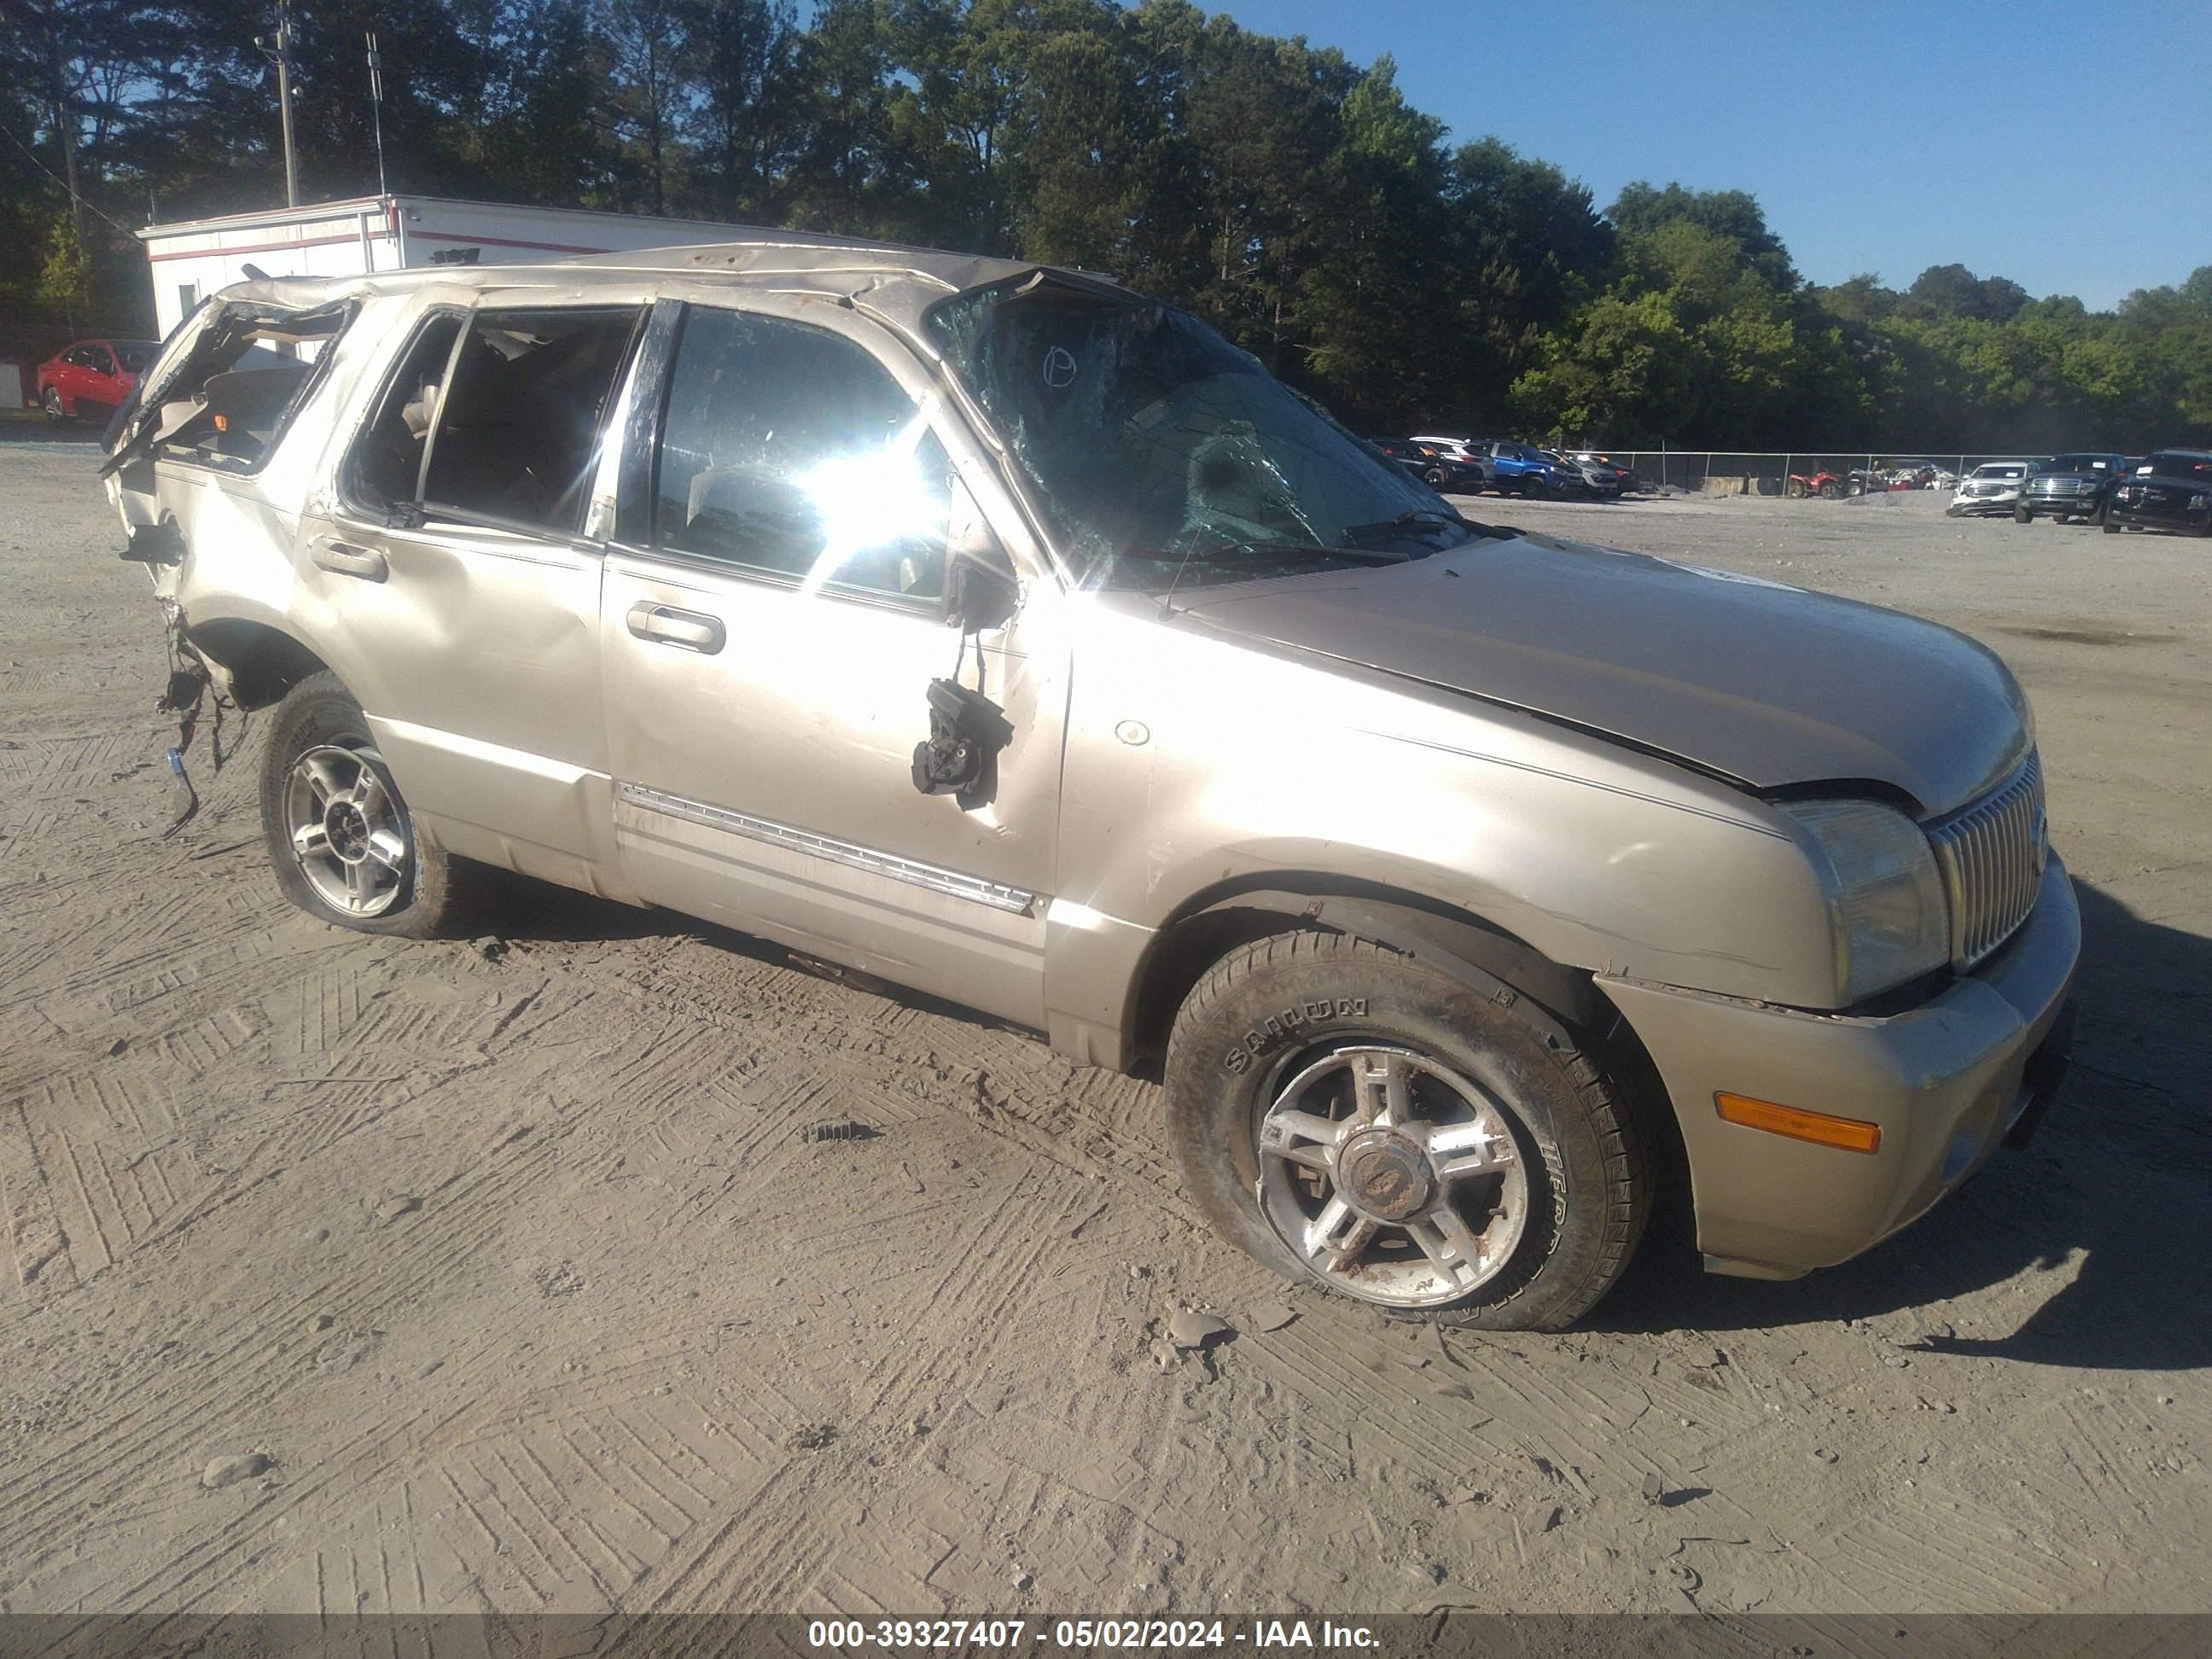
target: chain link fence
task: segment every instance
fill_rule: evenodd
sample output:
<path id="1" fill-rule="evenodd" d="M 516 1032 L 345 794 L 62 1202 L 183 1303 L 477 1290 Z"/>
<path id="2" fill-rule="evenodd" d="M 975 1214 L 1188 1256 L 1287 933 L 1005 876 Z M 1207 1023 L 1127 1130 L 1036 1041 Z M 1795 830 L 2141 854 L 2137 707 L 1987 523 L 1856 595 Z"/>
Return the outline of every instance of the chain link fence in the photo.
<path id="1" fill-rule="evenodd" d="M 1790 494 L 1791 477 L 1801 479 L 1802 493 L 1842 495 L 1895 487 L 1902 481 L 1918 479 L 1920 487 L 1949 489 L 1978 465 L 1993 462 L 2035 462 L 2044 458 L 1990 453 L 1932 454 L 1897 452 L 1712 452 L 1619 449 L 1590 445 L 1583 453 L 1600 453 L 1634 468 L 1645 485 L 1706 494 L 1778 495 Z"/>

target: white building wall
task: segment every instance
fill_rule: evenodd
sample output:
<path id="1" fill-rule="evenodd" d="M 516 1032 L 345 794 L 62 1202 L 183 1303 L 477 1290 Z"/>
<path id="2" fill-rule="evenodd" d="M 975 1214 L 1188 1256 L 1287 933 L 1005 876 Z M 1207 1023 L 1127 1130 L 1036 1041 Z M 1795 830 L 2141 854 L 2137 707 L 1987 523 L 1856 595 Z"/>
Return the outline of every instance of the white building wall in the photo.
<path id="1" fill-rule="evenodd" d="M 386 203 L 371 200 L 148 228 L 139 234 L 145 244 L 154 291 L 157 329 L 164 337 L 200 299 L 230 283 L 246 280 L 248 263 L 273 277 L 358 275 L 374 270 L 397 268 L 399 262 Z"/>
<path id="2" fill-rule="evenodd" d="M 159 332 L 165 337 L 199 299 L 245 277 L 249 262 L 270 277 L 360 275 L 459 258 L 482 264 L 539 264 L 599 252 L 723 241 L 736 227 L 713 222 L 402 196 L 369 198 L 151 227 L 139 233 L 149 258 Z"/>

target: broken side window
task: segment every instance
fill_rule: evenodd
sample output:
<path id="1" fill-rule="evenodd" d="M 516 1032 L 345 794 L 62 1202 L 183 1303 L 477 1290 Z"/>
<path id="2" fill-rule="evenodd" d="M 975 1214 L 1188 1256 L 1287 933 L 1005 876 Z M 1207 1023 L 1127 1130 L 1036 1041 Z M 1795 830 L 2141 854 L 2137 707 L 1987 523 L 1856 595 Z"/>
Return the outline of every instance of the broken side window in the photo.
<path id="1" fill-rule="evenodd" d="M 596 465 L 600 434 L 644 316 L 642 307 L 483 311 L 471 320 L 431 398 L 434 423 L 419 499 L 426 509 L 566 534 L 578 532 Z"/>
<path id="2" fill-rule="evenodd" d="M 465 313 L 454 310 L 434 313 L 421 324 L 386 388 L 377 411 L 351 452 L 346 483 L 347 493 L 357 505 L 377 516 L 389 516 L 394 510 L 416 502 L 437 393 L 467 318 Z"/>
<path id="3" fill-rule="evenodd" d="M 119 415 L 113 433 L 124 439 L 104 471 L 113 470 L 149 446 L 166 456 L 234 472 L 258 472 L 311 393 L 331 356 L 328 348 L 349 322 L 356 308 L 349 303 L 301 313 L 234 304 L 205 329 L 181 362 L 155 386 L 138 388 L 155 402 L 142 408 L 137 395 Z"/>

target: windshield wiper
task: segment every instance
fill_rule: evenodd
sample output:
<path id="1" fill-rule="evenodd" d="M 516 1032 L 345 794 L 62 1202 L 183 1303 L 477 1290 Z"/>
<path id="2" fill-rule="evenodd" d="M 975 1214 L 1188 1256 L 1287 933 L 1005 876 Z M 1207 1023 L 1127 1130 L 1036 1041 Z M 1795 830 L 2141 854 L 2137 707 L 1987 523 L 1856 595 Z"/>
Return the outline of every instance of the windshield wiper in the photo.
<path id="1" fill-rule="evenodd" d="M 1349 526 L 1340 532 L 1340 540 L 1346 548 L 1357 548 L 1363 543 L 1389 537 L 1402 537 L 1414 532 L 1445 527 L 1476 529 L 1473 523 L 1456 513 L 1431 509 L 1413 509 L 1401 513 L 1390 520 Z"/>
<path id="2" fill-rule="evenodd" d="M 1289 539 L 1255 541 L 1236 544 L 1236 552 L 1281 556 L 1303 556 L 1328 559 L 1346 560 L 1366 565 L 1385 566 L 1410 562 L 1418 555 L 1391 549 L 1365 547 L 1352 544 L 1348 538 L 1354 533 L 1347 531 L 1346 544 L 1334 546 Z M 1201 559 L 1213 561 L 1214 555 L 1200 555 Z"/>

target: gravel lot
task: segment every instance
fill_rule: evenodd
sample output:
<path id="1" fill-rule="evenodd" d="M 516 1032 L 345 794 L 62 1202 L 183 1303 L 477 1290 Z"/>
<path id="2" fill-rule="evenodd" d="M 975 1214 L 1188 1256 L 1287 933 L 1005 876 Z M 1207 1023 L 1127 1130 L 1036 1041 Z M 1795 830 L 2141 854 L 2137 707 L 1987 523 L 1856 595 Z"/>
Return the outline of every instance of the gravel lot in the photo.
<path id="1" fill-rule="evenodd" d="M 2088 933 L 2076 1078 L 2035 1146 L 1859 1262 L 1787 1285 L 1703 1278 L 1677 1245 L 1651 1248 L 1587 1330 L 1565 1338 L 1426 1336 L 1301 1293 L 1274 1329 L 1278 1285 L 1194 1225 L 1162 1152 L 1152 1087 L 1073 1067 L 1024 1036 L 817 976 L 732 934 L 518 883 L 483 939 L 425 945 L 336 933 L 285 907 L 263 864 L 246 747 L 218 776 L 198 741 L 199 817 L 167 842 L 158 620 L 77 447 L 17 442 L 0 461 L 0 1172 L 11 1258 L 0 1276 L 0 1610 L 1209 1610 L 2204 1611 L 2212 1539 L 2212 560 L 2203 543 L 1943 518 L 1935 495 L 1836 502 L 1689 499 L 1599 506 L 1464 503 L 1478 515 L 1900 605 L 1969 630 L 2012 661 L 2036 702 L 2056 832 L 2081 888 Z M 1237 1334 L 1164 1372 L 1147 1350 L 1170 1313 L 1213 1309 Z M 873 1138 L 810 1141 L 806 1126 L 849 1118 Z"/>

